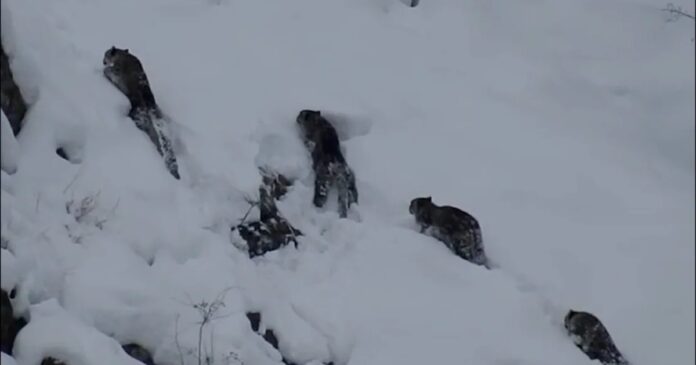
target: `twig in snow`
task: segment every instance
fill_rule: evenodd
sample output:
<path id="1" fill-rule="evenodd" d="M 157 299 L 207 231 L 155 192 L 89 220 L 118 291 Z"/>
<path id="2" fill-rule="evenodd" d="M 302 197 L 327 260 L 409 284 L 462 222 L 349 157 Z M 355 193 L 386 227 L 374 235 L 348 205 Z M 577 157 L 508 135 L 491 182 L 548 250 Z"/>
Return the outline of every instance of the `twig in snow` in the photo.
<path id="1" fill-rule="evenodd" d="M 63 193 L 66 193 L 68 189 L 72 186 L 79 176 L 80 174 L 81 168 L 75 175 L 74 177 L 68 185 L 64 188 Z"/>
<path id="2" fill-rule="evenodd" d="M 239 224 L 243 224 L 246 220 L 253 208 L 259 205 L 259 201 L 255 200 L 249 196 L 244 196 L 244 200 L 250 205 L 249 208 L 245 214 L 240 221 Z"/>
<path id="3" fill-rule="evenodd" d="M 676 6 L 672 3 L 669 3 L 662 11 L 669 13 L 669 17 L 667 21 L 672 22 L 677 20 L 682 17 L 685 17 L 696 21 L 696 19 L 693 14 L 690 14 L 683 10 L 680 6 Z"/>
<path id="4" fill-rule="evenodd" d="M 101 192 L 99 191 L 92 195 L 88 195 L 84 197 L 77 204 L 74 199 L 66 202 L 66 212 L 74 217 L 77 222 L 80 223 L 89 215 L 91 214 L 96 207 Z M 104 222 L 107 220 L 103 220 Z"/>
<path id="5" fill-rule="evenodd" d="M 178 324 L 180 316 L 181 315 L 177 314 L 175 322 L 175 345 L 176 345 L 180 360 L 180 365 L 185 365 L 184 363 L 184 359 L 180 343 L 178 337 L 178 332 L 179 334 L 178 328 Z"/>

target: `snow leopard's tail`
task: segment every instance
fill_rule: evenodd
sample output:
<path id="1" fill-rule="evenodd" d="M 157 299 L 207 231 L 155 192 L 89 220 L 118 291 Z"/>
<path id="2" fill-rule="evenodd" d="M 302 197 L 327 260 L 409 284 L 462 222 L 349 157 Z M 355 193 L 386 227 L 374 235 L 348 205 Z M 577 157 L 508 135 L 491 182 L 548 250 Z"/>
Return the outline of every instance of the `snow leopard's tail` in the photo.
<path id="1" fill-rule="evenodd" d="M 142 131 L 146 133 L 155 146 L 157 150 L 164 160 L 166 168 L 175 179 L 179 180 L 180 176 L 178 170 L 178 164 L 169 135 L 169 131 L 166 124 L 166 120 L 161 117 L 161 113 L 158 108 L 153 109 L 149 108 L 133 108 L 129 114 L 134 121 L 137 127 Z"/>
<path id="2" fill-rule="evenodd" d="M 351 168 L 344 162 L 335 164 L 334 170 L 336 185 L 338 191 L 339 213 L 340 217 L 346 218 L 351 205 L 358 203 L 358 193 L 354 174 Z"/>
<path id="3" fill-rule="evenodd" d="M 490 270 L 492 268 L 490 264 L 484 249 L 482 235 L 480 227 L 476 226 L 476 228 L 472 229 L 473 239 L 473 256 L 471 261 L 475 263 L 483 266 Z"/>

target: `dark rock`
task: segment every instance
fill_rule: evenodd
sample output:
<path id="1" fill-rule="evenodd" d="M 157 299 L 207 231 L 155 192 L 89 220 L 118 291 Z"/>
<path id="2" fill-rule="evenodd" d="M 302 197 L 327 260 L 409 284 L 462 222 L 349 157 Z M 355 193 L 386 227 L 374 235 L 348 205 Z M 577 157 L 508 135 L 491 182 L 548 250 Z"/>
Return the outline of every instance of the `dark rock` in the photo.
<path id="1" fill-rule="evenodd" d="M 72 164 L 78 164 L 82 162 L 83 155 L 82 146 L 66 144 L 59 147 L 55 151 L 58 156 Z"/>
<path id="2" fill-rule="evenodd" d="M 13 338 L 11 331 L 11 324 L 14 322 L 12 305 L 8 296 L 6 292 L 2 289 L 0 300 L 0 317 L 1 343 L 0 343 L 2 352 L 11 353 Z"/>
<path id="3" fill-rule="evenodd" d="M 70 162 L 70 159 L 65 151 L 62 147 L 60 147 L 56 150 L 56 154 L 60 157 L 69 162 Z"/>
<path id="4" fill-rule="evenodd" d="M 0 107 L 8 119 L 15 136 L 19 133 L 22 127 L 22 123 L 27 111 L 27 105 L 15 81 L 9 63 L 9 59 L 0 43 Z"/>
<path id="5" fill-rule="evenodd" d="M 297 236 L 301 235 L 300 231 L 293 228 L 288 222 L 283 219 L 279 219 L 268 223 L 258 221 L 242 224 L 232 228 L 233 231 L 237 230 L 242 238 L 246 241 L 248 248 L 248 254 L 250 258 L 263 255 L 268 252 L 276 250 L 287 245 L 292 241 L 297 248 Z"/>
<path id="6" fill-rule="evenodd" d="M 258 312 L 247 312 L 246 315 L 247 317 L 250 322 L 251 327 L 254 332 L 258 332 L 260 327 L 261 318 L 261 314 Z"/>
<path id="7" fill-rule="evenodd" d="M 141 346 L 137 344 L 132 343 L 128 344 L 122 346 L 123 350 L 130 356 L 146 365 L 155 365 L 152 357 L 149 351 L 148 351 Z"/>
<path id="8" fill-rule="evenodd" d="M 267 329 L 262 337 L 277 350 L 279 351 L 278 339 L 277 338 L 274 333 L 272 329 Z M 297 365 L 297 364 L 293 362 L 288 360 L 281 354 L 282 358 L 282 362 L 286 365 Z"/>
<path id="9" fill-rule="evenodd" d="M 246 315 L 250 322 L 253 331 L 258 333 L 260 328 L 261 320 L 261 313 L 257 312 L 247 312 Z M 272 329 L 266 329 L 262 336 L 266 342 L 273 346 L 276 350 L 280 351 L 279 348 L 279 343 L 277 337 Z M 282 360 L 283 364 L 288 365 L 299 365 L 285 358 L 281 353 Z M 324 363 L 324 365 L 333 365 L 333 362 L 327 362 L 329 363 Z"/>
<path id="10" fill-rule="evenodd" d="M 285 246 L 292 242 L 297 246 L 297 237 L 302 235 L 302 232 L 292 226 L 288 221 L 281 217 L 278 210 L 269 188 L 266 184 L 262 184 L 259 189 L 259 200 L 260 220 L 247 223 L 243 223 L 231 228 L 232 231 L 238 231 L 241 238 L 245 240 L 247 244 L 249 257 L 251 258 L 265 254 L 267 252 L 273 251 Z"/>
<path id="11" fill-rule="evenodd" d="M 10 297 L 14 298 L 16 291 L 12 289 L 9 296 L 3 289 L 0 293 L 0 350 L 12 356 L 13 345 L 17 334 L 27 323 L 23 318 L 15 318 L 11 301 L 10 302 Z"/>
<path id="12" fill-rule="evenodd" d="M 66 363 L 60 360 L 58 360 L 52 357 L 47 357 L 42 360 L 41 365 L 67 365 Z"/>
<path id="13" fill-rule="evenodd" d="M 278 349 L 278 340 L 274 333 L 272 329 L 267 329 L 263 335 L 263 338 L 270 344 L 275 348 Z"/>

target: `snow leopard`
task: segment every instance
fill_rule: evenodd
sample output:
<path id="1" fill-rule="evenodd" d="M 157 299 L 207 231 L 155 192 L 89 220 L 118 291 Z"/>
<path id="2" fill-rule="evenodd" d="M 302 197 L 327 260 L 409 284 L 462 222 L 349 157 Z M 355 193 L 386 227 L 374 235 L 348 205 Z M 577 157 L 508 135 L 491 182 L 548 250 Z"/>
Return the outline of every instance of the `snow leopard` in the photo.
<path id="1" fill-rule="evenodd" d="M 342 219 L 347 217 L 350 206 L 359 202 L 354 173 L 347 163 L 341 151 L 339 139 L 336 130 L 328 120 L 322 116 L 320 111 L 310 110 L 305 109 L 300 112 L 296 120 L 301 130 L 303 141 L 311 154 L 312 160 L 312 165 L 315 175 L 315 182 L 313 204 L 320 208 L 325 205 L 331 187 L 335 185 L 338 191 L 339 215 Z"/>
<path id="2" fill-rule="evenodd" d="M 172 141 L 168 134 L 168 124 L 155 100 L 148 79 L 141 63 L 137 57 L 129 52 L 129 49 L 120 49 L 113 46 L 105 52 L 103 60 L 104 68 L 103 72 L 106 78 L 122 92 L 128 99 L 131 105 L 128 115 L 135 123 L 138 128 L 146 134 L 155 146 L 159 154 L 164 158 L 167 169 L 176 179 L 180 179 L 177 160 L 173 150 Z"/>
<path id="3" fill-rule="evenodd" d="M 421 228 L 419 232 L 428 234 L 444 243 L 450 250 L 458 256 L 477 265 L 482 265 L 489 268 L 487 258 L 484 251 L 480 226 L 477 220 L 468 213 L 451 206 L 439 206 L 433 203 L 432 196 L 411 199 L 409 210 Z"/>
<path id="4" fill-rule="evenodd" d="M 113 46 L 105 52 L 103 60 L 104 70 L 103 70 L 105 77 L 113 83 L 129 100 L 131 104 L 131 113 L 138 109 L 151 110 L 155 110 L 159 111 L 146 74 L 140 60 L 127 49 L 120 49 Z"/>
<path id="5" fill-rule="evenodd" d="M 564 319 L 564 325 L 569 334 L 573 339 L 576 346 L 592 360 L 598 360 L 605 365 L 630 365 L 618 349 L 615 344 L 608 331 L 598 318 L 591 313 L 571 310 L 569 310 Z"/>

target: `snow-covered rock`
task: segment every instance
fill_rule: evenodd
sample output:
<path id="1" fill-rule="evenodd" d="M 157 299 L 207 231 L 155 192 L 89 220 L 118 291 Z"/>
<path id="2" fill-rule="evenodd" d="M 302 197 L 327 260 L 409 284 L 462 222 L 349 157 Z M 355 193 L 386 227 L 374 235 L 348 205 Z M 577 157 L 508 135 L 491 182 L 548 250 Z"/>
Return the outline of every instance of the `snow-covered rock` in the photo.
<path id="1" fill-rule="evenodd" d="M 3 352 L 4 353 L 0 353 L 0 362 L 4 365 L 17 365 L 17 363 L 14 359 L 14 358 L 8 355 Z"/>
<path id="2" fill-rule="evenodd" d="M 17 140 L 15 138 L 10 124 L 3 111 L 1 114 L 1 125 L 0 132 L 1 138 L 0 142 L 1 146 L 0 157 L 2 170 L 9 174 L 13 174 L 18 170 L 19 148 Z"/>
<path id="3" fill-rule="evenodd" d="M 96 330 L 91 326 L 87 326 L 61 308 L 57 300 L 50 300 L 34 305 L 31 309 L 31 319 L 27 326 L 20 332 L 17 338 L 14 350 L 15 358 L 19 364 L 38 364 L 45 358 L 50 357 L 71 365 L 87 365 L 91 364 L 118 365 L 143 365 L 128 355 L 115 340 Z"/>

